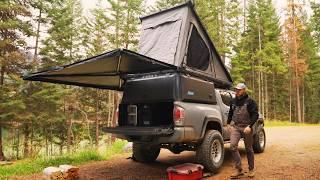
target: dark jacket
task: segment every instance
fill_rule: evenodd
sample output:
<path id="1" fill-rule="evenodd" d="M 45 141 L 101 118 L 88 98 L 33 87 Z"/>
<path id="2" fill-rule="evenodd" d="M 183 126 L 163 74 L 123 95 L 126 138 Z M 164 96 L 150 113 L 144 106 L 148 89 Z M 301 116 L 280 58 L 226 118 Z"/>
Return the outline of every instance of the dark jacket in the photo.
<path id="1" fill-rule="evenodd" d="M 232 120 L 233 113 L 235 109 L 236 106 L 240 106 L 244 105 L 245 102 L 248 101 L 247 108 L 248 111 L 250 115 L 250 125 L 251 129 L 252 127 L 257 120 L 259 116 L 258 109 L 258 107 L 255 101 L 252 99 L 246 94 L 242 96 L 241 97 L 232 99 L 230 106 L 230 108 L 228 116 L 227 124 L 231 124 L 230 123 Z"/>

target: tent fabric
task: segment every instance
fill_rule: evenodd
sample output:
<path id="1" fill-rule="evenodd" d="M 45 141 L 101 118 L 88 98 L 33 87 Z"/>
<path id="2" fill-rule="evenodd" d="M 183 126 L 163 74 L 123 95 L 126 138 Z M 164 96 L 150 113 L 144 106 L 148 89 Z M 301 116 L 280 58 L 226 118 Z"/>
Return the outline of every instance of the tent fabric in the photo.
<path id="1" fill-rule="evenodd" d="M 140 53 L 163 62 L 173 64 L 172 60 L 173 60 L 177 50 L 177 48 L 179 37 L 181 25 L 181 20 L 176 20 L 174 21 L 168 21 L 161 24 L 149 27 L 143 30 L 143 37 L 140 42 Z M 170 36 L 167 35 L 170 34 Z"/>
<path id="2" fill-rule="evenodd" d="M 139 48 L 138 53 L 145 55 L 176 66 L 180 66 L 180 62 L 174 60 L 180 59 L 181 53 L 185 53 L 185 47 L 181 47 L 181 44 L 186 41 L 188 34 L 189 33 L 184 31 L 187 27 L 188 8 L 181 6 L 181 8 L 177 8 L 174 10 L 165 10 L 155 14 L 140 18 L 141 19 L 142 27 L 139 44 Z M 157 31 L 159 29 L 163 29 L 166 31 L 165 33 Z M 168 22 L 176 22 L 168 26 Z M 155 38 L 149 38 L 153 36 Z M 158 28 L 151 28 L 156 27 Z M 165 43 L 158 43 L 163 42 Z"/>
<path id="3" fill-rule="evenodd" d="M 230 75 L 221 59 L 210 38 L 194 9 L 193 4 L 190 2 L 156 13 L 140 18 L 142 23 L 142 30 L 139 47 L 139 53 L 159 60 L 160 61 L 174 65 L 185 69 L 194 73 L 200 74 L 212 79 L 222 87 L 232 87 L 232 80 Z"/>
<path id="4" fill-rule="evenodd" d="M 80 86 L 97 88 L 106 89 L 121 90 L 124 81 L 127 74 L 128 75 L 138 73 L 145 73 L 164 70 L 175 69 L 177 68 L 172 65 L 164 63 L 128 50 L 119 50 L 121 49 L 112 51 L 93 57 L 68 65 L 60 67 L 57 67 L 53 69 L 31 74 L 23 77 L 24 80 L 39 81 Z"/>

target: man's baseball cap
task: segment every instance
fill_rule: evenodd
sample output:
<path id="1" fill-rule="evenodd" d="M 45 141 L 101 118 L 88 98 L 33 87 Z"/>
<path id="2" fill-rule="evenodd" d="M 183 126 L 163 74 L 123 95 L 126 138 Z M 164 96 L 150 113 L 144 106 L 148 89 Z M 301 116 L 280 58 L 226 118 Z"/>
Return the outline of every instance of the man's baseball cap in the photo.
<path id="1" fill-rule="evenodd" d="M 245 84 L 243 83 L 238 83 L 235 88 L 236 89 L 240 90 L 241 89 L 246 89 L 247 88 Z"/>

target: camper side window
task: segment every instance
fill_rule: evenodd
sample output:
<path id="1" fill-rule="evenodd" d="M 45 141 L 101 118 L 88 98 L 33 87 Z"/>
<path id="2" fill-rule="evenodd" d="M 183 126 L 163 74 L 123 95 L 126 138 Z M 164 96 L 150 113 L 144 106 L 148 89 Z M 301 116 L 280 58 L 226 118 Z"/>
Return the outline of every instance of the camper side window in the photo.
<path id="1" fill-rule="evenodd" d="M 219 91 L 220 93 L 221 98 L 224 105 L 225 104 L 226 106 L 230 106 L 232 98 L 231 94 L 229 92 L 223 91 Z"/>
<path id="2" fill-rule="evenodd" d="M 210 53 L 208 48 L 203 40 L 195 27 L 193 26 L 191 34 L 189 41 L 187 55 L 187 66 L 189 67 L 198 69 L 203 71 L 207 70 L 209 65 L 210 59 Z"/>

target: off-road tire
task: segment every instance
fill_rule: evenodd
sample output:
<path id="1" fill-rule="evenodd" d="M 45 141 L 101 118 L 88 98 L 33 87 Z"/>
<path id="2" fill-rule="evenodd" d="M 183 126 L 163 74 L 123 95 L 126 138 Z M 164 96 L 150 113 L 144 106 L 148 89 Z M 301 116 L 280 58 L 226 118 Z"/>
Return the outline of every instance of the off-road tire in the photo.
<path id="1" fill-rule="evenodd" d="M 133 155 L 133 159 L 139 162 L 143 162 L 145 163 L 152 162 L 156 160 L 160 152 L 160 147 L 158 146 L 152 146 L 147 144 L 137 143 L 133 142 L 133 149 L 132 147 Z"/>
<path id="2" fill-rule="evenodd" d="M 212 172 L 214 173 L 218 172 L 218 171 L 222 164 L 224 160 L 224 156 L 225 152 L 224 147 L 224 142 L 222 136 L 220 132 L 216 130 L 208 130 L 205 135 L 204 139 L 200 145 L 197 149 L 196 155 L 197 157 L 197 161 L 204 166 L 207 170 Z"/>
<path id="3" fill-rule="evenodd" d="M 255 153 L 262 153 L 264 151 L 266 143 L 266 136 L 264 128 L 262 128 L 264 127 L 260 128 L 254 136 L 253 139 L 253 149 Z"/>

